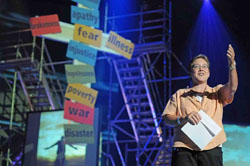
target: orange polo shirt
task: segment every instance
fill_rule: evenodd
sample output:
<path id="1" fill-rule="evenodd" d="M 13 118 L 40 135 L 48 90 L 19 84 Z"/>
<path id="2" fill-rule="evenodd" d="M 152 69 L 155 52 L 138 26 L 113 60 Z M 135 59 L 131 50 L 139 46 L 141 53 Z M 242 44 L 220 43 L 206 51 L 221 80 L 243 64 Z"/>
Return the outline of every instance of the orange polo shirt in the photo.
<path id="1" fill-rule="evenodd" d="M 207 115 L 211 117 L 222 129 L 222 131 L 202 150 L 208 150 L 216 147 L 220 145 L 226 141 L 226 135 L 223 126 L 222 122 L 223 112 L 223 106 L 230 104 L 233 100 L 228 101 L 225 99 L 223 99 L 223 88 L 222 90 L 223 85 L 220 84 L 212 88 L 207 85 L 204 93 L 203 94 L 203 98 L 201 103 L 196 97 L 196 92 L 191 88 L 185 89 L 181 89 L 176 92 L 168 102 L 162 114 L 162 116 L 169 114 L 170 115 L 174 115 L 179 116 L 184 118 L 193 111 L 200 112 L 198 111 L 202 110 L 207 113 Z M 194 150 L 200 150 L 181 130 L 184 124 L 180 125 L 174 126 L 174 143 L 173 147 L 185 147 Z"/>

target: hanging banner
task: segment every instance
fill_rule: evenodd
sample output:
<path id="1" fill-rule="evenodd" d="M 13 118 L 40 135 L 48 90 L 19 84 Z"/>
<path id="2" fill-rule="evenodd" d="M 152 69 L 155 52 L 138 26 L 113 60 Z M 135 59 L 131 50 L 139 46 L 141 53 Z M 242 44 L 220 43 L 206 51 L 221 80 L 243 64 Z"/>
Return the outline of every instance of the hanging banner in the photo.
<path id="1" fill-rule="evenodd" d="M 73 39 L 77 41 L 78 41 L 88 44 L 98 47 L 101 47 L 102 33 L 102 31 L 100 30 L 95 29 L 84 25 L 76 24 L 75 23 L 74 34 Z"/>
<path id="2" fill-rule="evenodd" d="M 134 49 L 134 44 L 130 42 L 124 38 L 112 31 L 110 31 L 108 41 L 106 42 L 106 46 L 112 49 L 121 54 L 125 57 L 129 59 L 131 59 Z"/>
<path id="3" fill-rule="evenodd" d="M 81 104 L 72 102 L 68 100 L 65 100 L 64 105 L 64 118 L 70 120 L 80 123 L 84 124 L 93 125 L 94 115 L 94 108 L 91 108 Z"/>
<path id="4" fill-rule="evenodd" d="M 59 23 L 59 19 L 57 14 L 53 14 L 55 15 L 42 16 L 38 17 L 34 17 L 30 18 L 29 23 L 30 21 L 30 26 L 32 33 L 33 36 L 37 36 L 45 34 L 57 33 L 61 33 L 61 28 Z"/>
<path id="5" fill-rule="evenodd" d="M 93 126 L 89 125 L 79 124 L 64 124 L 64 128 L 65 140 L 67 144 L 77 144 L 81 143 L 92 144 L 94 143 L 94 130 Z"/>
<path id="6" fill-rule="evenodd" d="M 94 27 L 99 28 L 99 11 L 95 10 L 86 9 L 77 7 L 75 6 L 71 6 L 71 23 L 76 23 Z"/>
<path id="7" fill-rule="evenodd" d="M 95 90 L 87 87 L 79 83 L 71 83 L 73 84 L 68 84 L 66 91 L 65 97 L 80 103 L 84 105 L 88 106 L 92 108 L 94 108 L 94 107 L 96 100 L 98 92 L 98 91 Z"/>
<path id="8" fill-rule="evenodd" d="M 68 45 L 66 56 L 67 57 L 74 59 L 76 59 L 84 63 L 86 63 L 90 65 L 95 66 L 97 53 L 97 50 L 88 46 L 88 45 L 71 40 Z"/>
<path id="9" fill-rule="evenodd" d="M 81 4 L 91 9 L 98 9 L 99 8 L 100 0 L 71 0 L 73 1 Z"/>
<path id="10" fill-rule="evenodd" d="M 89 65 L 72 65 L 66 64 L 65 67 L 67 82 L 70 83 L 83 83 L 81 84 L 88 83 L 94 83 L 96 82 L 95 73 L 94 67 Z"/>

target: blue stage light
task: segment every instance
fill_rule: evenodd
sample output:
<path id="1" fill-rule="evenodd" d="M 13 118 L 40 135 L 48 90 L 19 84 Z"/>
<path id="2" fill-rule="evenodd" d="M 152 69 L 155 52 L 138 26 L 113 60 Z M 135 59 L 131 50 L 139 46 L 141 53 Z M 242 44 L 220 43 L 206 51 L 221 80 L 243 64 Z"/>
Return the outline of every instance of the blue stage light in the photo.
<path id="1" fill-rule="evenodd" d="M 234 47 L 234 43 L 228 29 L 219 15 L 213 6 L 210 0 L 204 0 L 198 17 L 196 23 L 192 29 L 192 31 L 189 37 L 188 47 L 187 50 L 188 54 L 190 54 L 190 58 L 195 56 L 198 54 L 202 53 L 208 56 L 210 60 L 211 66 L 210 71 L 211 69 L 211 76 L 209 80 L 209 84 L 212 86 L 216 85 L 222 82 L 226 82 L 227 78 L 227 60 L 226 53 L 228 45 L 230 42 Z"/>

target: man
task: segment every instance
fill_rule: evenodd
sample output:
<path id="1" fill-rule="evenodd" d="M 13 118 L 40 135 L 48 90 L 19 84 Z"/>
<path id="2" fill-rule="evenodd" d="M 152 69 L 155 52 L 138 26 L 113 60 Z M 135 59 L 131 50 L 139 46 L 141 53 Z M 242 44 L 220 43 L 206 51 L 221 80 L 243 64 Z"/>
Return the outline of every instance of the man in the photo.
<path id="1" fill-rule="evenodd" d="M 208 58 L 204 55 L 198 55 L 192 59 L 189 65 L 190 74 L 193 84 L 192 88 L 178 90 L 167 103 L 162 115 L 167 124 L 174 126 L 174 141 L 172 157 L 172 166 L 223 166 L 221 145 L 226 141 L 226 137 L 222 122 L 223 111 L 223 107 L 228 104 L 232 103 L 238 84 L 238 78 L 236 69 L 235 56 L 234 50 L 230 44 L 227 53 L 229 68 L 229 79 L 227 84 L 223 85 L 218 85 L 215 87 L 208 86 L 207 81 L 210 75 L 209 64 Z M 180 129 L 188 122 L 194 125 L 198 124 L 202 117 L 198 113 L 201 109 L 216 122 L 223 130 L 203 149 L 199 149 Z"/>
<path id="2" fill-rule="evenodd" d="M 64 166 L 66 165 L 65 162 L 66 164 L 65 159 L 65 151 L 66 153 L 65 147 L 66 143 L 65 141 L 65 137 L 63 136 L 62 135 L 61 140 L 58 141 L 54 144 L 49 147 L 45 148 L 45 150 L 47 150 L 55 146 L 56 145 L 58 146 L 57 151 L 57 155 L 55 163 L 55 166 Z M 76 150 L 77 150 L 77 148 L 70 144 L 67 145 L 69 145 Z"/>

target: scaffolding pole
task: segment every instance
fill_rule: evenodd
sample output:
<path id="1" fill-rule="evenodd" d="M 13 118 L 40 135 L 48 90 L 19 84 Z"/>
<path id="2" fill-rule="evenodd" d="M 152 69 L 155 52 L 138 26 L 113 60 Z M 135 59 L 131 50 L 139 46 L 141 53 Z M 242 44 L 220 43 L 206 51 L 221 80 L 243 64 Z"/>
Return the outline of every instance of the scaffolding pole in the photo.
<path id="1" fill-rule="evenodd" d="M 11 140 L 11 136 L 13 124 L 12 125 L 13 121 L 14 111 L 15 103 L 16 89 L 17 75 L 17 71 L 15 71 L 14 74 L 14 81 L 12 91 L 12 95 L 11 110 L 11 114 L 9 128 L 9 144 L 7 153 L 7 157 L 6 161 L 7 159 L 6 163 L 7 161 L 7 166 L 10 166 L 8 165 L 13 163 L 12 162 L 10 156 L 10 152 Z M 16 56 L 17 59 L 20 53 L 19 50 L 19 46 L 17 49 Z"/>

